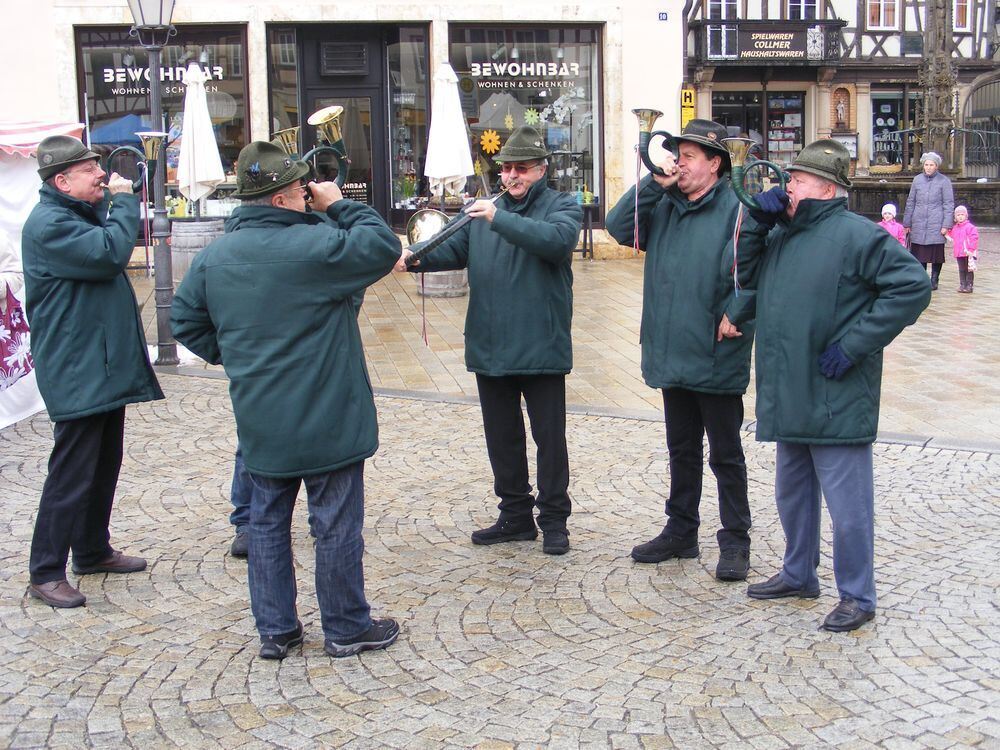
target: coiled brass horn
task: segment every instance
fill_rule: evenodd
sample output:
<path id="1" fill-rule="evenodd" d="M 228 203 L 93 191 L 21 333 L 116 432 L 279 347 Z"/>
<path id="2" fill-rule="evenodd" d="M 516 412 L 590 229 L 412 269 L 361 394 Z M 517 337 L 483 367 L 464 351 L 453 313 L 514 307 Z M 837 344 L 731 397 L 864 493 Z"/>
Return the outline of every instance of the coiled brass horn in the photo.
<path id="1" fill-rule="evenodd" d="M 338 172 L 335 182 L 340 188 L 344 186 L 349 170 L 350 160 L 347 155 L 339 120 L 344 110 L 343 106 L 335 105 L 320 109 L 307 118 L 307 123 L 316 127 L 319 139 L 322 143 L 304 154 L 302 159 L 308 161 L 320 153 L 332 153 L 337 162 Z"/>
<path id="2" fill-rule="evenodd" d="M 782 169 L 771 161 L 756 159 L 747 167 L 746 162 L 751 150 L 759 144 L 748 138 L 729 137 L 721 140 L 729 152 L 731 165 L 730 178 L 733 190 L 739 201 L 752 210 L 759 210 L 760 206 L 756 198 L 747 191 L 744 183 L 750 171 L 757 168 L 773 172 L 777 177 L 779 186 L 784 190 L 786 183 L 786 176 Z"/>
<path id="3" fill-rule="evenodd" d="M 132 192 L 140 192 L 145 178 L 145 173 L 155 174 L 156 168 L 163 142 L 168 134 L 160 131 L 143 131 L 134 133 L 141 139 L 142 151 L 133 146 L 125 145 L 117 147 L 107 156 L 105 172 L 111 173 L 111 166 L 116 156 L 120 153 L 131 152 L 139 159 L 140 173 L 136 180 L 132 182 Z"/>
<path id="4" fill-rule="evenodd" d="M 640 129 L 638 151 L 643 163 L 651 173 L 660 176 L 665 176 L 664 170 L 652 162 L 649 156 L 648 151 L 651 140 L 656 136 L 662 136 L 664 140 L 664 146 L 677 156 L 677 141 L 668 131 L 653 131 L 656 120 L 664 114 L 658 110 L 640 108 L 631 110 L 638 118 Z"/>
<path id="5" fill-rule="evenodd" d="M 288 156 L 294 157 L 298 157 L 299 150 L 298 141 L 301 127 L 296 126 L 279 130 L 274 132 L 271 143 L 282 148 Z"/>

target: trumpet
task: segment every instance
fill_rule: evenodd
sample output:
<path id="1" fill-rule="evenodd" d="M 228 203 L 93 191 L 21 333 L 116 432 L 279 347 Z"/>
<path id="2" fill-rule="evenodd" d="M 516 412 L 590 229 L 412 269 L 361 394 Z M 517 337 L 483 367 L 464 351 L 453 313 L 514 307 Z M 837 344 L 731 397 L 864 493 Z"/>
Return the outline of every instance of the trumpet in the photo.
<path id="1" fill-rule="evenodd" d="M 730 178 L 733 190 L 740 202 L 752 210 L 759 210 L 760 206 L 755 197 L 746 191 L 745 184 L 746 177 L 752 169 L 757 168 L 772 172 L 776 175 L 779 186 L 784 190 L 786 183 L 786 176 L 784 171 L 777 165 L 769 161 L 757 159 L 747 167 L 746 160 L 750 153 L 759 144 L 748 138 L 730 137 L 721 140 L 729 152 L 731 165 Z"/>
<path id="2" fill-rule="evenodd" d="M 676 138 L 667 131 L 653 131 L 656 120 L 664 114 L 660 110 L 639 108 L 631 110 L 638 118 L 640 130 L 638 152 L 643 163 L 652 174 L 660 176 L 667 175 L 662 168 L 652 162 L 649 156 L 648 150 L 653 137 L 660 136 L 664 139 L 663 145 L 674 154 L 676 159 L 678 155 L 678 150 Z"/>
<path id="3" fill-rule="evenodd" d="M 464 227 L 475 218 L 468 214 L 466 206 L 455 218 L 451 219 L 444 213 L 435 209 L 422 209 L 413 214 L 407 224 L 407 237 L 410 244 L 409 249 L 412 254 L 405 259 L 407 267 L 413 267 L 425 256 Z M 514 180 L 502 190 L 487 200 L 494 203 L 519 182 Z M 421 239 L 428 226 L 436 233 L 428 239 Z"/>
<path id="4" fill-rule="evenodd" d="M 163 143 L 168 134 L 160 131 L 143 131 L 134 133 L 140 138 L 143 150 L 141 151 L 133 146 L 125 145 L 117 147 L 107 156 L 105 172 L 111 173 L 111 166 L 115 157 L 120 153 L 130 152 L 136 155 L 139 160 L 140 175 L 132 183 L 132 189 L 134 193 L 139 192 L 144 182 L 146 172 L 155 175 L 158 160 Z"/>
<path id="5" fill-rule="evenodd" d="M 349 172 L 350 164 L 339 123 L 339 119 L 345 108 L 335 105 L 318 110 L 307 118 L 307 123 L 317 127 L 317 133 L 321 143 L 302 156 L 303 160 L 308 161 L 320 153 L 332 153 L 338 165 L 338 172 L 335 182 L 339 187 L 343 187 Z"/>

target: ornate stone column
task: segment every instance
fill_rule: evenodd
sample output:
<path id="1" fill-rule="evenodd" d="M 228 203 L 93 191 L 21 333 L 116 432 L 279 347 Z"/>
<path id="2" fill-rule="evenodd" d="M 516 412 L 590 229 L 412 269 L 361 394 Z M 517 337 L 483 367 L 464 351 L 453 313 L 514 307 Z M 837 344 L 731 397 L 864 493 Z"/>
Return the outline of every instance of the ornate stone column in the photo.
<path id="1" fill-rule="evenodd" d="M 834 68 L 824 67 L 817 70 L 817 82 L 816 125 L 817 139 L 829 138 L 832 134 L 831 111 L 831 102 L 832 80 L 836 72 Z"/>
<path id="2" fill-rule="evenodd" d="M 927 4 L 927 19 L 924 37 L 924 61 L 921 68 L 919 81 L 923 90 L 924 102 L 924 120 L 921 124 L 924 132 L 924 151 L 932 150 L 941 155 L 943 160 L 941 167 L 942 171 L 954 170 L 954 166 L 948 146 L 950 133 L 954 125 L 953 101 L 954 91 L 957 80 L 951 63 L 952 45 L 952 19 L 949 2 L 945 0 L 930 0 Z"/>
<path id="3" fill-rule="evenodd" d="M 856 167 L 856 173 L 860 175 L 868 175 L 871 163 L 873 144 L 873 135 L 872 131 L 873 115 L 871 93 L 871 84 L 858 82 L 856 86 L 856 127 L 858 134 L 858 151 Z"/>

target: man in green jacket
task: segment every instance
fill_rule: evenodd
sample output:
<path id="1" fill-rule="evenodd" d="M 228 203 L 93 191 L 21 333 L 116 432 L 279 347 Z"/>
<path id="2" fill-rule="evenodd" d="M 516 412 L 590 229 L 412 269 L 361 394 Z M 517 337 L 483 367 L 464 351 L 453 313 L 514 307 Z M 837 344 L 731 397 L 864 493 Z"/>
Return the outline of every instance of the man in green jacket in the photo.
<path id="1" fill-rule="evenodd" d="M 703 436 L 707 433 L 710 451 L 709 464 L 717 480 L 721 526 L 716 535 L 720 550 L 715 577 L 724 581 L 746 580 L 749 567 L 751 514 L 748 499 L 746 466 L 740 435 L 744 415 L 742 398 L 749 382 L 750 355 L 754 332 L 752 320 L 741 320 L 739 329 L 729 322 L 739 311 L 752 306 L 752 293 L 737 290 L 734 280 L 734 268 L 742 278 L 750 275 L 757 257 L 740 249 L 739 263 L 735 265 L 733 236 L 740 205 L 725 176 L 729 168 L 729 153 L 721 141 L 728 135 L 725 127 L 709 120 L 691 120 L 678 138 L 678 159 L 669 153 L 663 165 L 666 176 L 648 175 L 621 198 L 606 218 L 607 231 L 621 244 L 632 244 L 636 237 L 645 257 L 641 339 L 643 380 L 651 387 L 662 389 L 670 472 L 670 492 L 664 508 L 669 519 L 658 537 L 632 548 L 634 561 L 653 564 L 670 558 L 693 558 L 699 555 L 698 535 L 703 466 Z M 743 217 L 743 235 L 767 232 L 750 217 Z"/>
<path id="2" fill-rule="evenodd" d="M 500 497 L 498 522 L 471 535 L 473 544 L 485 545 L 538 538 L 532 506 L 538 505 L 538 525 L 543 533 L 543 553 L 564 555 L 569 549 L 567 522 L 571 509 L 565 411 L 565 377 L 572 368 L 571 326 L 572 310 L 572 256 L 582 224 L 582 210 L 572 197 L 546 186 L 547 151 L 536 129 L 524 126 L 514 131 L 495 158 L 502 166 L 502 181 L 510 191 L 495 203 L 481 199 L 465 210 L 475 219 L 409 270 L 432 271 L 468 268 L 470 292 L 465 331 L 465 357 L 468 370 L 476 374 L 488 453 L 495 478 L 494 491 Z M 538 496 L 535 502 L 528 479 L 525 429 L 520 407 L 523 394 L 537 448 Z"/>
<path id="3" fill-rule="evenodd" d="M 110 546 L 109 521 L 122 460 L 125 405 L 164 398 L 148 358 L 138 306 L 126 272 L 139 225 L 139 206 L 129 181 L 113 173 L 105 186 L 98 155 L 72 136 L 54 136 L 44 139 L 37 148 L 38 172 L 43 181 L 38 202 L 25 224 L 22 235 L 22 255 L 32 349 L 38 385 L 54 426 L 54 443 L 36 518 L 30 557 L 30 595 L 54 607 L 78 607 L 87 599 L 66 580 L 65 566 L 72 548 L 74 574 L 139 572 L 146 567 L 145 559 L 124 555 Z"/>
<path id="4" fill-rule="evenodd" d="M 833 521 L 833 565 L 840 601 L 820 626 L 829 631 L 852 631 L 874 618 L 876 606 L 874 574 L 873 443 L 877 434 L 883 349 L 920 315 L 931 299 L 931 285 L 920 264 L 877 225 L 847 210 L 850 155 L 842 144 L 824 138 L 805 147 L 791 167 L 787 193 L 790 202 L 780 224 L 767 238 L 756 284 L 757 348 L 756 352 L 757 440 L 776 442 L 775 500 L 787 543 L 781 570 L 767 581 L 747 587 L 750 598 L 817 597 L 822 493 Z"/>
<path id="5" fill-rule="evenodd" d="M 232 214 L 227 233 L 209 245 L 196 257 L 175 296 L 171 318 L 175 337 L 202 359 L 223 365 L 228 376 L 241 453 L 252 484 L 249 526 L 248 581 L 252 608 L 261 641 L 260 657 L 280 660 L 305 637 L 296 613 L 296 588 L 289 527 L 300 484 L 306 485 L 316 560 L 315 581 L 327 653 L 337 658 L 389 646 L 400 632 L 394 619 L 372 619 L 365 595 L 363 571 L 364 462 L 378 449 L 376 412 L 352 296 L 391 271 L 401 254 L 400 241 L 370 206 L 344 198 L 334 182 L 304 184 L 309 165 L 260 140 L 245 147 L 238 156 L 237 193 L 243 204 Z M 307 192 L 311 191 L 312 211 L 307 211 Z"/>

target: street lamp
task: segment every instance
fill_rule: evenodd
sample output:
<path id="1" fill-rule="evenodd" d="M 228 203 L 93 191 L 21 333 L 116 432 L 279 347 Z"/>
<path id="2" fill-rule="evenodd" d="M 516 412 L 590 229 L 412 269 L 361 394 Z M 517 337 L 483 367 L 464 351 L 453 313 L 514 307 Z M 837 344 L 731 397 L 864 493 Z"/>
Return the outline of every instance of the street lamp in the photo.
<path id="1" fill-rule="evenodd" d="M 165 172 L 164 159 L 158 159 L 153 174 L 154 196 L 154 215 L 152 227 L 152 237 L 154 249 L 154 280 L 158 351 L 155 365 L 177 365 L 179 361 L 170 325 L 170 311 L 173 295 L 171 252 L 167 240 L 170 232 L 165 207 Z M 161 51 L 171 36 L 176 35 L 176 28 L 170 24 L 175 0 L 127 0 L 135 24 L 130 32 L 148 52 L 151 101 L 151 118 L 154 130 L 162 128 Z"/>

